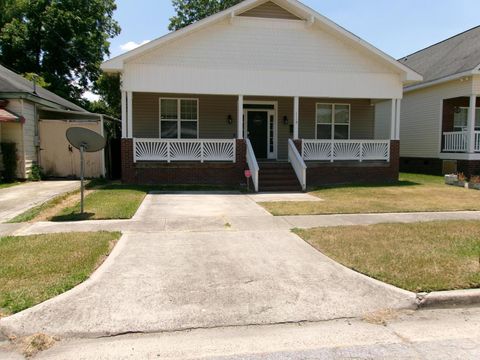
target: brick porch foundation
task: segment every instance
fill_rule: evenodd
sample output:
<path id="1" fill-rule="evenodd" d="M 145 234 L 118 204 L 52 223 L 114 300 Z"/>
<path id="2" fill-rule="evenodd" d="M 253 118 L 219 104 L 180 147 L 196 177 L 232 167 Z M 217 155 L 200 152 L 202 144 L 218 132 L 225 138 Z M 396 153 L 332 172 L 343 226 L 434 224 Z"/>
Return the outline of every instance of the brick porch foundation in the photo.
<path id="1" fill-rule="evenodd" d="M 398 140 L 394 141 L 392 139 L 390 147 L 390 163 L 382 162 L 339 162 L 329 163 L 325 162 L 319 163 L 307 163 L 307 186 L 316 186 L 340 184 L 371 183 L 393 182 L 398 181 L 399 169 L 399 149 L 400 144 Z"/>
<path id="2" fill-rule="evenodd" d="M 133 139 L 122 139 L 122 182 L 132 184 L 189 184 L 222 185 L 236 187 L 245 182 L 244 171 L 247 167 L 246 162 L 246 149 L 245 140 L 236 140 L 236 162 L 223 162 L 219 163 L 215 162 L 206 163 L 194 162 L 174 162 L 170 163 L 162 162 L 140 162 L 134 163 L 133 152 Z"/>

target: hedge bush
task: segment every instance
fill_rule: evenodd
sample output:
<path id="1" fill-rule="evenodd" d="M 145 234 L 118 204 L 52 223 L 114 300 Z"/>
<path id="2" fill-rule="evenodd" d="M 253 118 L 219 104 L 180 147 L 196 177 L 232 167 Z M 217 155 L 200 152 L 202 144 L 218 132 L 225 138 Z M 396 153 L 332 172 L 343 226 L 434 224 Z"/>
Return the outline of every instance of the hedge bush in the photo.
<path id="1" fill-rule="evenodd" d="M 0 145 L 3 162 L 3 167 L 2 176 L 4 182 L 12 182 L 16 179 L 17 163 L 17 151 L 15 143 L 1 143 Z"/>

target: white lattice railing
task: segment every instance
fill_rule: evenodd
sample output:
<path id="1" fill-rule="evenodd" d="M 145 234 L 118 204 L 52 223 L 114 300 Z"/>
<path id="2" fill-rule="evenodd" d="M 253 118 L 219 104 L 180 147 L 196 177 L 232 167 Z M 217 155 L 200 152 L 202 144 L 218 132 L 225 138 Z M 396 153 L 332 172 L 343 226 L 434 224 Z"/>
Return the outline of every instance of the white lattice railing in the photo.
<path id="1" fill-rule="evenodd" d="M 444 142 L 443 151 L 448 152 L 466 152 L 467 148 L 467 132 L 463 131 L 458 131 L 454 132 L 443 132 L 444 138 Z"/>
<path id="2" fill-rule="evenodd" d="M 139 138 L 133 138 L 134 154 L 134 161 L 162 161 L 173 162 L 178 161 L 211 162 L 219 161 L 232 162 L 236 162 L 236 146 L 235 139 L 161 139 Z"/>
<path id="3" fill-rule="evenodd" d="M 306 171 L 307 167 L 304 161 L 298 151 L 293 141 L 290 138 L 288 141 L 288 157 L 289 161 L 293 168 L 300 183 L 302 187 L 302 190 L 306 191 Z"/>
<path id="4" fill-rule="evenodd" d="M 251 172 L 255 192 L 259 192 L 259 167 L 253 148 L 249 139 L 246 139 L 246 157 L 247 163 Z"/>
<path id="5" fill-rule="evenodd" d="M 329 161 L 352 160 L 356 161 L 373 160 L 390 161 L 390 140 L 318 140 L 302 139 L 302 158 L 307 161 Z"/>

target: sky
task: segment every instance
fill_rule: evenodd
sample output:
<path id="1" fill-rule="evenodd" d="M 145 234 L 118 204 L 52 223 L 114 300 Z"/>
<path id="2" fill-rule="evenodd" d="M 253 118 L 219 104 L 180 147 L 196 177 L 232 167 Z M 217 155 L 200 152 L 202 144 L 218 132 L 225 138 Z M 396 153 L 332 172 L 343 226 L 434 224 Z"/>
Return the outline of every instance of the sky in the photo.
<path id="1" fill-rule="evenodd" d="M 302 0 L 303 3 L 395 58 L 399 58 L 476 26 L 480 25 L 480 0 Z M 122 29 L 121 35 L 111 40 L 110 55 L 115 56 L 133 48 L 138 44 L 160 37 L 168 32 L 169 18 L 175 14 L 170 0 L 117 0 L 117 10 L 114 15 Z"/>

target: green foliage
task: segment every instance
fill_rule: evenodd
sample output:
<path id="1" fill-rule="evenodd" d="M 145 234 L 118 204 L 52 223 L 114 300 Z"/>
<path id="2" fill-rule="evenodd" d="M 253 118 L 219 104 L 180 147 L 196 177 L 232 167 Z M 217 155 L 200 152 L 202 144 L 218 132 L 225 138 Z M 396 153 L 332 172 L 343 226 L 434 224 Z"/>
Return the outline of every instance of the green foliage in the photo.
<path id="1" fill-rule="evenodd" d="M 113 117 L 117 119 L 121 117 L 121 82 L 119 74 L 109 74 L 103 73 L 94 84 L 93 89 L 95 93 L 101 96 L 101 99 L 90 103 L 87 108 L 92 112 L 105 114 Z"/>
<path id="2" fill-rule="evenodd" d="M 28 180 L 33 181 L 38 181 L 42 180 L 43 176 L 43 170 L 39 164 L 35 163 L 33 163 L 30 172 L 28 176 Z"/>
<path id="3" fill-rule="evenodd" d="M 120 30 L 118 24 L 113 18 L 113 13 L 116 8 L 115 0 L 0 0 L 0 62 L 20 73 L 34 73 L 40 75 L 48 85 L 48 89 L 68 99 L 81 104 L 80 97 L 100 76 L 100 64 L 109 52 L 109 44 L 108 39 L 119 34 Z"/>
<path id="4" fill-rule="evenodd" d="M 231 7 L 241 2 L 241 0 L 172 0 L 173 6 L 176 12 L 176 15 L 170 19 L 169 30 L 174 31 L 182 28 L 204 18 Z"/>
<path id="5" fill-rule="evenodd" d="M 36 83 L 36 85 L 46 88 L 51 84 L 48 84 L 43 77 L 37 74 L 31 72 L 23 74 L 23 77 L 28 80 Z"/>
<path id="6" fill-rule="evenodd" d="M 17 163 L 17 152 L 15 143 L 2 143 L 0 144 L 3 163 L 3 170 L 2 174 L 3 178 L 3 181 L 8 182 L 12 182 L 16 179 Z"/>

